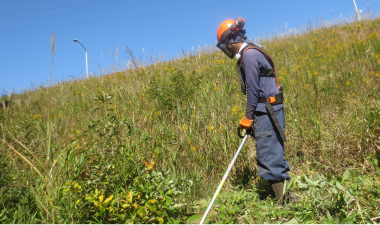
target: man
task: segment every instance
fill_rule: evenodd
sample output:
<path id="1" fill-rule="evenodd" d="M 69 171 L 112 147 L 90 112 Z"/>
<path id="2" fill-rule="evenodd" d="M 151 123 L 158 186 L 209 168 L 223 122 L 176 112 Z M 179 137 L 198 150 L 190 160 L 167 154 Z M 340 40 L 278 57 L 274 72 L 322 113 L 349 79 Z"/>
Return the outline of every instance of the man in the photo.
<path id="1" fill-rule="evenodd" d="M 284 200 L 294 202 L 298 201 L 298 195 L 291 188 L 283 195 L 284 186 L 289 184 L 290 178 L 287 173 L 290 169 L 288 161 L 284 159 L 285 124 L 285 120 L 282 91 L 282 87 L 278 84 L 273 61 L 263 50 L 263 46 L 247 40 L 244 28 L 245 22 L 241 17 L 234 20 L 227 20 L 220 24 L 217 33 L 218 42 L 217 47 L 223 51 L 229 58 L 233 59 L 234 55 L 238 59 L 237 66 L 238 72 L 240 79 L 242 92 L 247 95 L 247 104 L 245 116 L 239 121 L 239 127 L 247 130 L 252 129 L 256 143 L 257 160 L 259 168 L 258 175 L 267 180 L 271 183 L 278 199 L 278 205 L 284 205 Z"/>

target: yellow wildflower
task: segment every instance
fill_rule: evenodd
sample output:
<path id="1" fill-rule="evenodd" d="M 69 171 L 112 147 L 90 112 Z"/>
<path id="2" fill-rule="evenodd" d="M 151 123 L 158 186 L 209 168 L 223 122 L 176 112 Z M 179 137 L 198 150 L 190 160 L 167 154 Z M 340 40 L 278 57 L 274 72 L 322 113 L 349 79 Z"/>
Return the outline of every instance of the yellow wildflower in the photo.
<path id="1" fill-rule="evenodd" d="M 152 160 L 150 162 L 149 164 L 146 160 L 142 160 L 143 162 L 146 166 L 148 170 L 152 170 L 154 167 L 155 162 L 156 161 Z"/>
<path id="2" fill-rule="evenodd" d="M 232 108 L 232 112 L 234 115 L 238 114 L 239 110 L 240 112 L 240 107 L 239 106 L 235 106 Z"/>

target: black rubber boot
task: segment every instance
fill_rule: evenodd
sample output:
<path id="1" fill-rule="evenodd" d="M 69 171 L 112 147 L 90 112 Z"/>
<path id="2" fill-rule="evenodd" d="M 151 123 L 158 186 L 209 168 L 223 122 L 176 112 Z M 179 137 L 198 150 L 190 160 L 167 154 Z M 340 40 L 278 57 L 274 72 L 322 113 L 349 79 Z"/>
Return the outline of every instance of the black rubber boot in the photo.
<path id="1" fill-rule="evenodd" d="M 277 205 L 280 206 L 284 206 L 284 202 L 290 202 L 295 203 L 293 202 L 298 202 L 299 199 L 298 196 L 293 188 L 289 188 L 288 190 L 288 184 L 289 186 L 290 179 L 279 182 L 271 182 L 275 193 L 278 200 Z M 283 190 L 284 192 L 284 184 L 285 185 L 286 185 L 285 191 L 286 191 L 284 196 Z"/>
<path id="2" fill-rule="evenodd" d="M 277 201 L 278 199 L 277 204 L 279 206 L 283 206 L 284 204 L 284 199 L 283 195 L 284 183 L 283 181 L 280 182 L 272 183 L 272 186 L 276 195 Z"/>

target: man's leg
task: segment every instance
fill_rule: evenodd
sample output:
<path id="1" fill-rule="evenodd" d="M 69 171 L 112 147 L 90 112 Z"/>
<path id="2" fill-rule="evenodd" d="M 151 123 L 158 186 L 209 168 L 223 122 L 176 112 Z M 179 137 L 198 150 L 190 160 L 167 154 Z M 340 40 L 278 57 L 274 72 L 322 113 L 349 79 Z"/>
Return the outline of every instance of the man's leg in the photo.
<path id="1" fill-rule="evenodd" d="M 292 194 L 288 194 L 283 197 L 284 183 L 286 186 L 289 184 L 290 178 L 287 173 L 290 169 L 288 161 L 284 159 L 284 142 L 274 126 L 273 122 L 268 114 L 257 112 L 254 119 L 255 135 L 257 155 L 257 160 L 259 167 L 259 173 L 258 175 L 269 181 L 273 187 L 280 204 L 282 205 L 285 197 L 285 200 L 297 201 L 298 197 L 297 194 L 292 189 Z M 280 123 L 285 131 L 285 121 L 284 110 L 282 109 L 275 112 Z M 293 199 L 289 199 L 291 195 Z"/>

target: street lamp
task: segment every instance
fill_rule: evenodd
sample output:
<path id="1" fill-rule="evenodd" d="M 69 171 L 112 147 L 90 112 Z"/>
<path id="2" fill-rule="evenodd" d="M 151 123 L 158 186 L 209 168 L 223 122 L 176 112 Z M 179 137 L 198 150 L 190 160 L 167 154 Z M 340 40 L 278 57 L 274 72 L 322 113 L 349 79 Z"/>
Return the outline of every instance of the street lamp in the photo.
<path id="1" fill-rule="evenodd" d="M 83 46 L 84 45 L 80 43 L 77 39 L 73 39 L 73 41 L 78 43 L 84 48 L 86 57 L 86 71 L 87 79 L 89 77 L 88 74 L 88 66 L 87 53 L 86 48 Z"/>
<path id="2" fill-rule="evenodd" d="M 360 22 L 361 20 L 361 15 L 360 15 L 363 10 L 358 10 L 355 0 L 353 0 L 355 8 L 356 13 L 359 20 Z"/>

